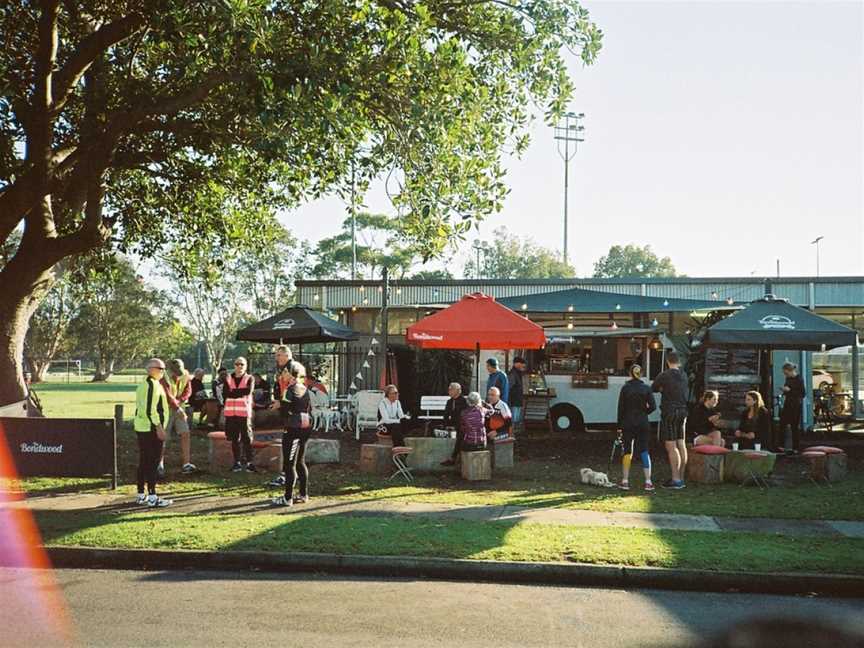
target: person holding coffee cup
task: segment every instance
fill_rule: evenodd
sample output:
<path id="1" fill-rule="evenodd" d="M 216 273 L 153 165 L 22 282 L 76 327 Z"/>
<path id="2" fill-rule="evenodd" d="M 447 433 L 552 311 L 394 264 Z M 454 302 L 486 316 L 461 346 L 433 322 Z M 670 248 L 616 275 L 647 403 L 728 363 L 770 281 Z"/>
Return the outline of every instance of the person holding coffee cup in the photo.
<path id="1" fill-rule="evenodd" d="M 770 414 L 766 408 L 761 394 L 757 391 L 747 391 L 745 398 L 745 408 L 741 416 L 738 427 L 735 432 L 735 440 L 739 445 L 739 449 L 754 449 L 757 443 L 761 445 L 767 445 L 770 439 L 771 431 L 771 419 Z"/>
<path id="2" fill-rule="evenodd" d="M 305 384 L 305 369 L 300 363 L 292 362 L 281 370 L 279 377 L 281 388 L 281 398 L 278 409 L 281 414 L 285 428 L 282 441 L 283 467 L 286 474 L 284 495 L 273 499 L 272 505 L 282 507 L 290 507 L 297 503 L 306 503 L 308 499 L 308 482 L 309 472 L 305 460 L 306 449 L 312 430 L 312 405 L 308 390 Z M 295 499 L 294 494 L 295 485 L 299 486 L 299 494 Z"/>

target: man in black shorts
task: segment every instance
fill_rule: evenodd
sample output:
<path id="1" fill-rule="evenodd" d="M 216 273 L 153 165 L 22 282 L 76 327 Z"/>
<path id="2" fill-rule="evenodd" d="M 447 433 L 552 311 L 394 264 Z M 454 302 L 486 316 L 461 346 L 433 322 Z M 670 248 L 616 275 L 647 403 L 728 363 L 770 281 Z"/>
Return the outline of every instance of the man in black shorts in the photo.
<path id="1" fill-rule="evenodd" d="M 668 369 L 660 373 L 652 384 L 652 391 L 662 393 L 660 408 L 661 416 L 659 428 L 659 439 L 664 442 L 672 473 L 672 479 L 662 484 L 663 488 L 684 489 L 683 478 L 687 461 L 687 452 L 685 440 L 685 427 L 688 409 L 689 384 L 687 376 L 680 367 L 680 360 L 676 351 L 670 351 L 666 359 Z"/>

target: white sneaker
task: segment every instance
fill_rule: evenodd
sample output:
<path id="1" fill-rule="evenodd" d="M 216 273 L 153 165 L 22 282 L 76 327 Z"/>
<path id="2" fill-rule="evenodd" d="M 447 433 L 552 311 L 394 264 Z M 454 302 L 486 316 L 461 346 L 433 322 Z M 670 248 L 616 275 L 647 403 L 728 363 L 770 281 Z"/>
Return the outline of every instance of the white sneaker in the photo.
<path id="1" fill-rule="evenodd" d="M 155 495 L 150 495 L 147 500 L 147 506 L 153 508 L 161 508 L 169 506 L 174 502 L 168 499 L 164 499 Z"/>
<path id="2" fill-rule="evenodd" d="M 183 465 L 181 472 L 184 474 L 190 474 L 196 471 L 197 471 L 197 467 L 193 464 L 192 463 L 188 463 Z"/>
<path id="3" fill-rule="evenodd" d="M 271 499 L 271 505 L 278 507 L 293 507 L 293 501 L 289 499 L 285 499 L 284 495 Z"/>
<path id="4" fill-rule="evenodd" d="M 138 505 L 143 505 L 147 504 L 148 500 L 148 496 L 147 495 L 143 493 L 139 493 L 136 498 L 135 504 Z"/>

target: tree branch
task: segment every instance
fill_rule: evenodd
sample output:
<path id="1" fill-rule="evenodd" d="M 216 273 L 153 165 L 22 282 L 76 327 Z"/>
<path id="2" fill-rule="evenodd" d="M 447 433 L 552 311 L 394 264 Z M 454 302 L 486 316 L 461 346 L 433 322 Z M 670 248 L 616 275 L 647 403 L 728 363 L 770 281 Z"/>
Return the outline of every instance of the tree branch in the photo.
<path id="1" fill-rule="evenodd" d="M 134 34 L 144 27 L 146 23 L 145 18 L 139 14 L 132 14 L 101 27 L 81 40 L 78 46 L 63 66 L 56 74 L 53 81 L 53 90 L 54 100 L 51 106 L 52 113 L 55 117 L 62 110 L 81 78 L 94 62 L 100 57 L 111 47 L 121 42 Z"/>
<path id="2" fill-rule="evenodd" d="M 52 101 L 52 76 L 56 61 L 57 45 L 57 25 L 59 10 L 59 0 L 41 0 L 41 12 L 38 25 L 38 43 L 35 60 L 32 128 L 29 134 L 26 156 L 33 164 L 37 171 L 38 182 L 46 183 L 50 160 L 51 127 L 50 108 Z"/>

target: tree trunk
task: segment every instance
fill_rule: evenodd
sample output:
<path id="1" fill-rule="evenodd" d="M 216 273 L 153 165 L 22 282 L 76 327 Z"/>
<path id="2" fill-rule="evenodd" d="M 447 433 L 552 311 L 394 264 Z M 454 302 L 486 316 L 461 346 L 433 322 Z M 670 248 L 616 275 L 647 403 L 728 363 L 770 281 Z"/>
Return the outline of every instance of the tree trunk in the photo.
<path id="1" fill-rule="evenodd" d="M 12 261 L 0 273 L 0 317 L 0 406 L 24 400 L 26 394 L 23 376 L 23 362 L 24 343 L 29 320 L 53 277 L 49 269 L 40 270 Z"/>
<path id="2" fill-rule="evenodd" d="M 114 360 L 108 360 L 101 358 L 99 358 L 92 382 L 106 382 L 114 372 Z"/>

